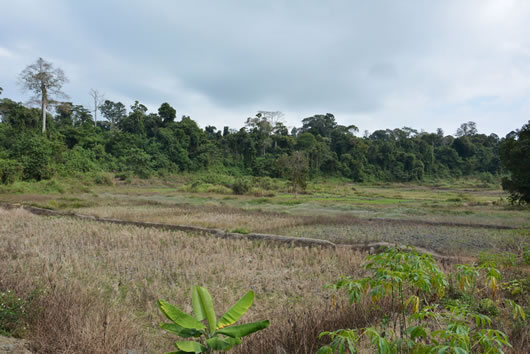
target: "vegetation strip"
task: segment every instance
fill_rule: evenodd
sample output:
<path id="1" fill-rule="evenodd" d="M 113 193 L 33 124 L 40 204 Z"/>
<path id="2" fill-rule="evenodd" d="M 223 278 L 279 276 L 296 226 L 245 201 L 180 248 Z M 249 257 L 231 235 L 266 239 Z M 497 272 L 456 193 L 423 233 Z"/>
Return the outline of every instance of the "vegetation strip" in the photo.
<path id="1" fill-rule="evenodd" d="M 383 252 L 388 249 L 394 248 L 400 251 L 405 251 L 410 250 L 410 247 L 398 244 L 386 242 L 371 242 L 373 243 L 357 244 L 337 244 L 337 247 L 349 248 L 363 252 L 367 252 L 370 254 L 377 254 Z M 452 261 L 469 261 L 473 259 L 472 257 L 448 256 L 440 254 L 432 250 L 420 247 L 414 247 L 415 251 L 420 254 L 428 254 L 442 262 L 442 263 Z"/>
<path id="2" fill-rule="evenodd" d="M 131 225 L 139 227 L 145 227 L 168 230 L 191 232 L 207 233 L 219 238 L 261 240 L 292 244 L 303 246 L 316 246 L 336 248 L 341 247 L 358 250 L 372 254 L 381 252 L 383 250 L 390 247 L 395 247 L 399 249 L 406 249 L 406 246 L 385 242 L 377 242 L 357 244 L 337 244 L 327 240 L 298 237 L 292 237 L 272 234 L 252 233 L 245 234 L 230 232 L 225 232 L 224 230 L 193 226 L 137 221 L 133 221 L 114 219 L 68 212 L 62 212 L 38 207 L 0 202 L 0 206 L 5 209 L 10 209 L 21 208 L 34 214 L 46 216 L 64 216 L 79 219 L 124 225 Z M 446 256 L 425 248 L 415 248 L 419 253 L 430 254 L 434 257 L 442 261 L 460 260 L 462 257 Z"/>
<path id="3" fill-rule="evenodd" d="M 364 220 L 371 221 L 386 222 L 386 223 L 426 225 L 437 226 L 463 227 L 494 229 L 498 229 L 502 230 L 504 229 L 509 230 L 514 229 L 518 229 L 518 227 L 511 226 L 505 225 L 483 224 L 463 223 L 454 222 L 436 221 L 421 220 L 411 219 L 403 219 L 381 218 L 367 218 Z"/>
<path id="4" fill-rule="evenodd" d="M 265 240 L 307 246 L 319 246 L 336 248 L 335 244 L 326 240 L 314 239 L 299 237 L 293 237 L 269 234 L 252 233 L 246 234 L 227 232 L 223 230 L 184 225 L 179 225 L 159 223 L 133 221 L 105 218 L 68 212 L 63 212 L 19 204 L 0 203 L 3 208 L 8 209 L 21 208 L 37 215 L 52 216 L 64 216 L 107 223 L 111 223 L 125 225 L 129 225 L 169 230 L 187 231 L 204 233 L 208 233 L 220 238 Z"/>

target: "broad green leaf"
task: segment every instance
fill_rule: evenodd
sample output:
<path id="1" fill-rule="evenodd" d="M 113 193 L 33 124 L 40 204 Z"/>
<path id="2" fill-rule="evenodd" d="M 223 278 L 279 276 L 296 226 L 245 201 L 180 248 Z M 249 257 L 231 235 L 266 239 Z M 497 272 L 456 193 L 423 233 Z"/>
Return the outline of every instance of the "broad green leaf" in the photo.
<path id="1" fill-rule="evenodd" d="M 419 337 L 422 338 L 426 338 L 427 336 L 427 334 L 425 330 L 422 325 L 419 325 L 415 326 L 407 328 L 407 332 L 408 332 L 412 340 L 414 340 Z"/>
<path id="2" fill-rule="evenodd" d="M 158 305 L 160 309 L 166 316 L 168 318 L 174 322 L 178 325 L 185 328 L 191 329 L 195 329 L 200 330 L 206 328 L 202 323 L 198 321 L 193 317 L 185 313 L 176 307 L 162 300 L 158 300 Z"/>
<path id="3" fill-rule="evenodd" d="M 246 312 L 253 302 L 254 296 L 254 291 L 250 291 L 247 293 L 222 316 L 217 325 L 217 329 L 221 329 L 227 326 L 229 326 L 237 322 Z"/>
<path id="4" fill-rule="evenodd" d="M 267 319 L 263 321 L 228 327 L 218 330 L 217 333 L 223 334 L 232 337 L 237 337 L 241 338 L 257 331 L 264 329 L 268 327 L 270 323 Z"/>
<path id="5" fill-rule="evenodd" d="M 200 296 L 198 290 L 198 286 L 194 286 L 192 290 L 192 305 L 194 316 L 198 321 L 203 321 L 206 317 L 205 313 L 202 306 L 201 305 Z"/>
<path id="6" fill-rule="evenodd" d="M 198 306 L 201 307 L 201 313 L 205 315 L 208 321 L 208 325 L 210 333 L 214 332 L 216 328 L 216 315 L 213 306 L 213 302 L 211 297 L 209 293 L 205 288 L 199 286 L 195 286 L 198 296 Z"/>
<path id="7" fill-rule="evenodd" d="M 190 353 L 200 353 L 204 352 L 208 350 L 208 348 L 201 344 L 197 342 L 191 341 L 177 341 L 176 343 L 175 341 L 175 346 L 182 351 Z"/>
<path id="8" fill-rule="evenodd" d="M 449 346 L 439 346 L 441 347 L 437 347 L 438 351 L 438 354 L 443 354 L 447 352 L 450 348 Z"/>
<path id="9" fill-rule="evenodd" d="M 195 337 L 199 337 L 202 333 L 202 332 L 195 329 L 182 327 L 174 323 L 163 323 L 162 325 L 161 323 L 161 328 L 167 331 L 175 334 L 179 336 L 184 338 Z"/>
<path id="10" fill-rule="evenodd" d="M 215 351 L 222 351 L 226 350 L 231 347 L 231 344 L 229 343 L 217 336 L 215 336 L 205 341 L 207 344 L 209 348 L 214 350 Z"/>
<path id="11" fill-rule="evenodd" d="M 224 340 L 231 345 L 231 347 L 227 349 L 229 349 L 234 346 L 237 345 L 241 344 L 242 341 L 241 338 L 237 337 L 233 338 L 232 337 L 228 337 L 224 339 Z"/>
<path id="12" fill-rule="evenodd" d="M 454 352 L 457 354 L 468 354 L 470 353 L 466 350 L 462 348 L 458 347 L 453 347 Z"/>
<path id="13" fill-rule="evenodd" d="M 331 347 L 327 345 L 326 345 L 322 347 L 317 351 L 317 354 L 333 354 L 333 351 Z"/>

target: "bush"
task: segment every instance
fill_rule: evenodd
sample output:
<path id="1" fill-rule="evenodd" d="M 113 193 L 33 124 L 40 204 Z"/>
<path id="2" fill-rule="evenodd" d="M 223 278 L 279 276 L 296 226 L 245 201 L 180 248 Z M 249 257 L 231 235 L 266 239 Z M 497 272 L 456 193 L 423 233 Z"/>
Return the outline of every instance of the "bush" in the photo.
<path id="1" fill-rule="evenodd" d="M 65 186 L 61 183 L 55 179 L 51 179 L 51 180 L 44 181 L 40 181 L 38 184 L 40 185 L 40 190 L 45 193 L 49 193 L 53 194 L 54 193 L 58 193 L 62 194 L 65 193 Z"/>
<path id="2" fill-rule="evenodd" d="M 360 280 L 347 276 L 329 286 L 334 290 L 345 289 L 349 294 L 350 304 L 360 304 L 362 298 L 370 297 L 372 302 L 380 306 L 391 305 L 387 314 L 376 326 L 362 329 L 342 329 L 338 331 L 320 333 L 320 337 L 329 336 L 330 343 L 319 349 L 318 354 L 331 354 L 340 351 L 347 345 L 352 353 L 357 352 L 357 344 L 361 336 L 368 337 L 372 346 L 376 346 L 379 353 L 399 353 L 403 352 L 422 353 L 441 352 L 471 353 L 473 348 L 485 353 L 503 353 L 504 347 L 512 347 L 506 334 L 492 326 L 492 319 L 488 316 L 497 316 L 501 305 L 510 312 L 514 320 L 526 321 L 526 315 L 523 308 L 511 300 L 498 297 L 499 281 L 502 275 L 493 263 L 478 265 L 461 264 L 456 266 L 455 276 L 451 280 L 451 284 L 457 284 L 460 291 L 458 299 L 443 300 L 447 292 L 451 288 L 445 276 L 430 254 L 420 254 L 413 249 L 402 250 L 391 248 L 380 254 L 368 256 L 364 268 L 373 274 Z M 477 306 L 477 298 L 480 294 Z"/>
<path id="3" fill-rule="evenodd" d="M 225 194 L 229 194 L 231 193 L 231 189 L 221 185 L 217 186 L 209 186 L 206 190 L 206 192 L 210 193 Z"/>
<path id="4" fill-rule="evenodd" d="M 130 183 L 132 180 L 132 173 L 129 171 L 124 171 L 120 172 L 115 175 L 120 181 L 124 181 L 128 183 Z"/>
<path id="5" fill-rule="evenodd" d="M 112 175 L 108 173 L 104 173 L 102 174 L 96 174 L 93 179 L 95 184 L 100 185 L 104 185 L 113 186 L 115 185 L 114 180 Z"/>
<path id="6" fill-rule="evenodd" d="M 21 337 L 24 335 L 26 324 L 28 309 L 31 303 L 32 298 L 31 296 L 26 299 L 19 297 L 13 292 L 9 290 L 5 291 L 0 291 L 0 335 L 8 336 Z"/>
<path id="7" fill-rule="evenodd" d="M 95 159 L 95 155 L 93 151 L 84 149 L 80 146 L 75 146 L 73 149 L 68 151 L 65 155 L 65 165 L 66 173 L 70 174 L 75 171 L 76 172 L 88 172 L 92 170 L 96 170 L 97 167 L 94 161 Z"/>
<path id="8" fill-rule="evenodd" d="M 12 157 L 21 163 L 23 167 L 23 178 L 27 180 L 30 179 L 36 180 L 47 179 L 53 175 L 53 169 L 51 168 L 54 154 L 54 144 L 44 136 L 36 135 L 23 135 L 17 140 L 12 149 L 13 151 Z"/>
<path id="9" fill-rule="evenodd" d="M 251 183 L 246 179 L 241 178 L 236 180 L 232 186 L 232 190 L 234 194 L 241 195 L 245 194 L 249 192 L 251 188 Z"/>
<path id="10" fill-rule="evenodd" d="M 0 180 L 2 184 L 11 184 L 18 180 L 20 180 L 23 174 L 23 168 L 21 164 L 14 160 L 10 160 L 0 159 Z"/>

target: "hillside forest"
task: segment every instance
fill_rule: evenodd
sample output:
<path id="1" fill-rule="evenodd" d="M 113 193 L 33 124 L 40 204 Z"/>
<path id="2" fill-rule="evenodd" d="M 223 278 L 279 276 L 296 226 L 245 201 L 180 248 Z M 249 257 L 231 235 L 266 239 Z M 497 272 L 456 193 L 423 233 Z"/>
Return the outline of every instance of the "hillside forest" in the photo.
<path id="1" fill-rule="evenodd" d="M 444 133 L 442 129 L 432 132 L 419 131 L 409 127 L 379 130 L 359 136 L 359 129 L 356 125 L 342 126 L 331 113 L 317 114 L 302 119 L 300 126 L 289 129 L 286 125 L 281 112 L 261 111 L 245 120 L 242 128 L 207 126 L 202 128 L 190 117 L 185 115 L 177 119 L 176 109 L 166 102 L 162 103 L 156 112 L 149 112 L 148 108 L 138 101 L 128 108 L 122 103 L 109 100 L 98 102 L 95 94 L 94 107 L 89 108 L 72 103 L 52 99 L 51 94 L 55 83 L 58 93 L 65 79 L 61 70 L 49 71 L 50 77 L 57 81 L 47 82 L 48 92 L 42 90 L 38 69 L 28 72 L 30 65 L 21 75 L 20 79 L 37 94 L 33 99 L 42 105 L 38 108 L 7 98 L 0 98 L 0 176 L 2 183 L 7 184 L 20 180 L 39 180 L 59 176 L 93 172 L 111 172 L 124 179 L 130 176 L 145 178 L 155 175 L 162 175 L 206 170 L 234 176 L 262 176 L 300 179 L 302 188 L 304 179 L 325 176 L 338 176 L 357 182 L 394 181 L 420 181 L 429 177 L 439 178 L 475 176 L 489 183 L 524 165 L 526 150 L 520 150 L 518 156 L 512 156 L 520 133 L 528 135 L 528 125 L 501 138 L 495 134 L 480 134 L 474 121 L 463 123 L 453 136 Z M 521 180 L 514 185 L 508 178 L 504 183 L 507 190 L 516 191 L 527 177 L 523 170 Z M 528 191 L 512 194 L 514 200 L 524 200 L 521 195 L 528 197 Z M 40 59 L 36 63 L 44 63 L 51 70 L 52 64 Z M 28 86 L 28 79 L 37 86 Z"/>

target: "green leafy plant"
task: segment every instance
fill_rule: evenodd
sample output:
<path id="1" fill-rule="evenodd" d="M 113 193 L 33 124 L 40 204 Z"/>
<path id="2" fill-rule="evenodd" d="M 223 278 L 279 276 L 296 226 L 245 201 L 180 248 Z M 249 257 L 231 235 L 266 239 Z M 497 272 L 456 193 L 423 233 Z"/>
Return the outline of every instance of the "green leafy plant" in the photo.
<path id="1" fill-rule="evenodd" d="M 234 194 L 241 195 L 245 194 L 249 192 L 251 188 L 251 183 L 248 179 L 240 178 L 236 180 L 232 186 L 232 190 Z"/>
<path id="2" fill-rule="evenodd" d="M 19 337 L 23 336 L 25 330 L 27 317 L 28 313 L 28 309 L 31 305 L 32 297 L 24 298 L 18 296 L 13 292 L 9 290 L 5 291 L 0 291 L 0 335 Z"/>
<path id="3" fill-rule="evenodd" d="M 171 354 L 184 353 L 210 353 L 214 351 L 226 351 L 241 343 L 242 338 L 269 326 L 268 320 L 239 325 L 234 325 L 247 311 L 254 301 L 254 293 L 250 290 L 218 320 L 213 305 L 211 296 L 205 288 L 198 286 L 193 286 L 192 297 L 193 316 L 162 300 L 157 301 L 159 308 L 171 322 L 162 324 L 160 328 L 184 338 L 193 338 L 197 340 L 176 341 L 175 346 L 179 350 Z"/>
<path id="4" fill-rule="evenodd" d="M 431 255 L 420 254 L 413 248 L 402 249 L 391 248 L 379 254 L 367 257 L 364 267 L 371 274 L 365 278 L 357 279 L 342 277 L 336 283 L 329 286 L 336 291 L 342 289 L 348 291 L 350 304 L 360 303 L 363 298 L 371 300 L 372 306 L 390 306 L 384 318 L 376 326 L 363 329 L 338 330 L 334 332 L 322 332 L 319 337 L 327 336 L 331 337 L 331 343 L 322 347 L 318 354 L 345 353 L 347 349 L 351 353 L 357 353 L 357 344 L 364 336 L 379 354 L 404 352 L 417 353 L 470 353 L 475 351 L 489 353 L 503 353 L 503 348 L 511 346 L 505 333 L 492 327 L 492 320 L 488 315 L 496 315 L 498 303 L 492 300 L 498 298 L 499 282 L 501 274 L 492 261 L 479 265 L 457 265 L 457 272 L 454 278 L 464 296 L 471 298 L 477 295 L 491 295 L 491 299 L 483 297 L 478 306 L 458 299 L 443 300 L 450 286 L 444 274 Z M 522 307 L 507 299 L 505 307 L 510 308 L 514 320 L 524 321 L 526 316 Z"/>
<path id="5" fill-rule="evenodd" d="M 357 330 L 345 329 L 341 329 L 336 331 L 330 332 L 324 332 L 320 333 L 319 338 L 321 338 L 325 336 L 329 336 L 331 340 L 330 344 L 326 345 L 322 347 L 318 350 L 317 354 L 333 354 L 335 353 L 344 354 L 348 349 L 350 354 L 357 353 L 357 343 L 359 340 L 359 336 Z"/>

